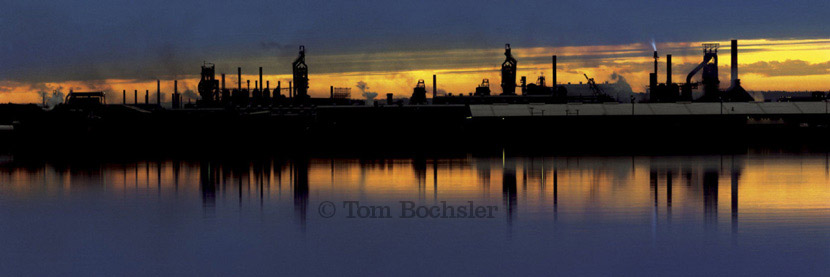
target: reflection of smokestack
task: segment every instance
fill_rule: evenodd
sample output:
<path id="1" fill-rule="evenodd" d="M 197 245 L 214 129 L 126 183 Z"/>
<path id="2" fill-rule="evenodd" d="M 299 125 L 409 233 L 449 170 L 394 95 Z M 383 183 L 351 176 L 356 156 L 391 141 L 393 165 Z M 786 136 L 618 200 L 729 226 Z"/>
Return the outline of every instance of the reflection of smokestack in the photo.
<path id="1" fill-rule="evenodd" d="M 557 57 L 558 56 L 554 55 L 552 57 L 552 87 L 556 87 L 557 81 L 557 72 L 556 68 L 557 64 Z"/>
<path id="2" fill-rule="evenodd" d="M 731 40 L 731 75 L 732 85 L 734 86 L 735 81 L 739 79 L 738 76 L 738 49 L 737 40 Z"/>
<path id="3" fill-rule="evenodd" d="M 242 91 L 241 90 L 241 67 L 238 67 L 238 90 Z"/>
<path id="4" fill-rule="evenodd" d="M 666 85 L 670 85 L 672 82 L 672 55 L 670 54 L 668 55 L 667 56 L 667 61 L 666 59 L 667 66 L 666 75 L 667 73 Z"/>
<path id="5" fill-rule="evenodd" d="M 433 98 L 436 98 L 437 94 L 437 84 L 436 75 L 433 75 Z"/>

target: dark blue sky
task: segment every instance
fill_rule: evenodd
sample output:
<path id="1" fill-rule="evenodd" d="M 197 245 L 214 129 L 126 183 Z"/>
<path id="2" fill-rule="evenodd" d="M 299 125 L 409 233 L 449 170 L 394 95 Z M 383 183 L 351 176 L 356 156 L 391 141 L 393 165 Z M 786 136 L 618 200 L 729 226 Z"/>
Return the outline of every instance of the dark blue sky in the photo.
<path id="1" fill-rule="evenodd" d="M 0 15 L 0 80 L 39 81 L 114 78 L 150 78 L 162 75 L 194 74 L 193 65 L 203 60 L 242 61 L 276 56 L 288 60 L 296 54 L 296 45 L 306 44 L 311 53 L 326 54 L 392 52 L 396 51 L 481 48 L 500 48 L 506 41 L 520 47 L 618 44 L 649 41 L 668 42 L 761 38 L 830 38 L 830 1 L 778 1 L 763 0 L 759 1 L 483 1 L 413 1 L 409 2 L 375 1 L 251 1 L 242 4 L 231 1 L 15 1 L 4 3 Z"/>

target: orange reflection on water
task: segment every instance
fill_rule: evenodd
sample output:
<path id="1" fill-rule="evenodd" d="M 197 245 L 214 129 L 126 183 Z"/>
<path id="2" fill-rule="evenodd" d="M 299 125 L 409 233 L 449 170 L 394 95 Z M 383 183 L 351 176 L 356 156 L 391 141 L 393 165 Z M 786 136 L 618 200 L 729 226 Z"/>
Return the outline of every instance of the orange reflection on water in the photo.
<path id="1" fill-rule="evenodd" d="M 628 220 L 646 214 L 668 219 L 727 221 L 794 221 L 826 220 L 830 210 L 830 187 L 827 155 L 787 156 L 743 155 L 737 156 L 653 157 L 556 157 L 518 158 L 392 159 L 363 160 L 359 159 L 311 159 L 295 160 L 273 159 L 218 162 L 166 161 L 90 164 L 20 164 L 11 159 L 0 169 L 0 191 L 3 197 L 23 201 L 49 201 L 54 199 L 95 196 L 123 199 L 201 198 L 206 205 L 222 208 L 225 202 L 260 203 L 294 202 L 305 217 L 310 202 L 354 200 L 375 203 L 414 201 L 422 203 L 438 203 L 443 200 L 456 205 L 472 201 L 499 205 L 511 216 L 584 220 L 595 217 L 611 220 Z"/>

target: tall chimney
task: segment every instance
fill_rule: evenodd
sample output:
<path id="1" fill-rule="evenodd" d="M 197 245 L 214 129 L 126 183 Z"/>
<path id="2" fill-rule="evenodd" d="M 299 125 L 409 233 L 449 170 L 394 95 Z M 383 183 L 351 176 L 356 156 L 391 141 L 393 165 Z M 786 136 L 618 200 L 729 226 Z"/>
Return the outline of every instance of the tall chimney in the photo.
<path id="1" fill-rule="evenodd" d="M 435 74 L 432 74 L 432 98 L 435 98 L 435 96 L 438 96 L 438 88 L 437 79 L 435 78 Z"/>
<path id="2" fill-rule="evenodd" d="M 246 88 L 249 92 L 250 90 L 250 80 L 246 80 L 247 82 L 247 86 Z"/>
<path id="3" fill-rule="evenodd" d="M 241 67 L 238 67 L 238 90 L 241 91 Z"/>
<path id="4" fill-rule="evenodd" d="M 526 76 L 521 76 L 521 82 L 520 80 L 521 86 L 521 91 L 522 95 L 526 95 L 527 93 L 527 87 L 526 80 Z"/>
<path id="5" fill-rule="evenodd" d="M 658 55 L 657 51 L 654 51 L 654 56 L 653 54 L 654 62 L 654 69 L 653 74 L 654 72 L 655 76 L 657 75 L 658 65 Z"/>
<path id="6" fill-rule="evenodd" d="M 172 101 L 173 105 L 172 108 L 177 109 L 179 105 L 178 93 L 177 84 L 177 80 L 174 80 L 174 93 L 172 97 Z"/>
<path id="7" fill-rule="evenodd" d="M 293 88 L 292 85 L 292 81 L 289 81 L 289 98 L 293 98 L 294 94 Z"/>
<path id="8" fill-rule="evenodd" d="M 737 40 L 731 40 L 731 75 L 732 85 L 734 86 L 736 80 L 738 80 L 738 49 Z"/>
<path id="9" fill-rule="evenodd" d="M 145 93 L 145 104 L 149 104 L 149 90 L 146 90 Z"/>
<path id="10" fill-rule="evenodd" d="M 159 106 L 161 101 L 160 90 L 160 81 L 161 80 L 157 79 L 157 103 Z"/>
<path id="11" fill-rule="evenodd" d="M 333 86 L 331 86 L 330 89 L 330 98 L 333 99 Z"/>
<path id="12" fill-rule="evenodd" d="M 552 87 L 556 88 L 557 82 L 557 72 L 556 68 L 557 64 L 557 57 L 558 56 L 554 55 L 552 57 L 552 78 L 551 83 L 552 81 Z"/>
<path id="13" fill-rule="evenodd" d="M 222 80 L 221 78 L 222 85 L 221 83 L 221 87 L 223 92 L 224 91 L 226 86 L 225 85 L 225 75 L 223 72 L 221 75 Z"/>
<path id="14" fill-rule="evenodd" d="M 280 95 L 281 95 L 281 81 L 278 80 L 278 82 L 277 86 L 275 90 L 274 97 L 276 97 Z"/>
<path id="15" fill-rule="evenodd" d="M 268 80 L 266 81 L 266 85 L 265 89 L 266 91 L 270 91 L 270 81 Z"/>
<path id="16" fill-rule="evenodd" d="M 672 56 L 670 53 L 668 56 L 667 54 L 667 58 L 666 62 L 667 64 L 666 75 L 667 73 L 666 84 L 667 86 L 671 84 L 672 82 Z"/>
<path id="17" fill-rule="evenodd" d="M 134 92 L 134 104 L 138 104 L 137 91 L 136 89 Z"/>
<path id="18" fill-rule="evenodd" d="M 259 67 L 259 87 L 258 87 L 260 91 L 262 91 L 263 79 L 263 68 L 261 67 Z"/>
<path id="19" fill-rule="evenodd" d="M 122 101 L 125 106 L 126 104 L 126 90 L 123 90 L 122 93 Z"/>
<path id="20" fill-rule="evenodd" d="M 653 73 L 649 73 L 649 88 L 652 93 L 656 88 L 657 84 L 657 77 L 656 73 L 655 73 L 651 72 Z"/>

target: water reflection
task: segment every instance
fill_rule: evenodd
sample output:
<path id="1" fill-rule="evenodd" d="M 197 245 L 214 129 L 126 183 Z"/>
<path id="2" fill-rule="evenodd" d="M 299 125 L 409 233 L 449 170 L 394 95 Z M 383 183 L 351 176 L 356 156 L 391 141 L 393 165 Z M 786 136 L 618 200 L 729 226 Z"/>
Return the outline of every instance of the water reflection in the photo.
<path id="1" fill-rule="evenodd" d="M 489 198 L 501 189 L 500 218 L 509 227 L 522 220 L 581 221 L 621 221 L 648 218 L 654 233 L 660 232 L 661 226 L 671 226 L 674 220 L 697 221 L 715 230 L 722 221 L 735 236 L 739 233 L 739 219 L 766 223 L 773 219 L 825 222 L 827 215 L 818 211 L 830 209 L 827 154 L 817 155 L 788 156 L 784 155 L 703 156 L 681 157 L 475 157 L 444 159 L 420 156 L 409 159 L 366 159 L 274 158 L 193 161 L 171 160 L 69 163 L 61 161 L 38 162 L 7 156 L 0 167 L 0 191 L 4 198 L 28 199 L 34 197 L 60 198 L 100 191 L 95 197 L 127 198 L 155 194 L 158 199 L 173 196 L 177 199 L 200 198 L 204 214 L 211 215 L 231 208 L 230 202 L 240 207 L 258 206 L 260 210 L 290 202 L 296 224 L 304 229 L 311 219 L 318 218 L 316 205 L 322 201 L 362 200 L 371 203 L 394 203 L 401 201 L 465 203 L 469 201 L 486 204 L 499 200 Z M 494 176 L 501 176 L 500 184 L 491 187 Z M 718 205 L 729 205 L 729 209 L 718 209 Z M 739 212 L 752 215 L 739 218 Z M 291 185 L 284 189 L 283 181 Z"/>
<path id="2" fill-rule="evenodd" d="M 507 159 L 503 161 L 502 176 L 502 188 L 504 208 L 507 212 L 507 223 L 511 225 L 517 210 L 516 208 L 517 204 L 517 181 L 515 159 Z"/>

